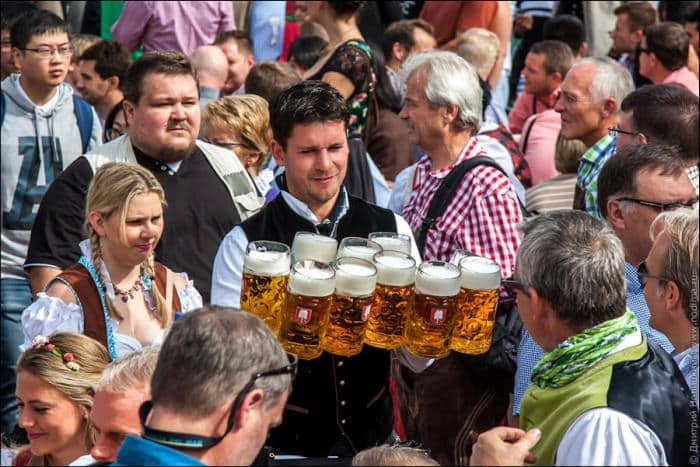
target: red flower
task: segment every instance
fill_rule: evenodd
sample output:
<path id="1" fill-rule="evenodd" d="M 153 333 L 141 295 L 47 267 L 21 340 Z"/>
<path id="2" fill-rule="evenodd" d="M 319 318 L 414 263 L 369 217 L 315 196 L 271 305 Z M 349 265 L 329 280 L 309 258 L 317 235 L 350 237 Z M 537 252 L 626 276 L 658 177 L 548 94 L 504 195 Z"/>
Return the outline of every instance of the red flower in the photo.
<path id="1" fill-rule="evenodd" d="M 53 344 L 47 344 L 46 347 L 49 351 L 53 351 L 55 347 L 55 345 Z"/>
<path id="2" fill-rule="evenodd" d="M 63 356 L 63 357 L 66 362 L 70 362 L 74 360 L 74 357 L 72 353 L 65 353 Z"/>

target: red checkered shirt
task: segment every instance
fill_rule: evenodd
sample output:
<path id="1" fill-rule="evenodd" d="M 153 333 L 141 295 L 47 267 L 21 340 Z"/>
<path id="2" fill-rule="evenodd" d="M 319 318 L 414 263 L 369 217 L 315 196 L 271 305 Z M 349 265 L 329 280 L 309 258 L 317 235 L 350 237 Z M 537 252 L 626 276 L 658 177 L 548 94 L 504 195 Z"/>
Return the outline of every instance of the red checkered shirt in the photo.
<path id="1" fill-rule="evenodd" d="M 477 166 L 466 173 L 443 215 L 437 219 L 433 228 L 428 231 L 424 251 L 421 252 L 424 259 L 448 261 L 455 249 L 464 249 L 481 256 L 492 259 L 500 264 L 503 277 L 509 277 L 514 269 L 516 253 L 521 238 L 516 226 L 523 219 L 512 183 L 504 174 L 494 168 L 486 166 Z M 407 221 L 414 232 L 418 232 L 436 191 L 447 174 L 453 169 L 455 165 L 468 158 L 487 154 L 475 138 L 471 138 L 454 164 L 439 170 L 431 171 L 431 159 L 426 155 L 416 165 L 411 188 L 412 192 L 402 211 L 402 215 Z"/>

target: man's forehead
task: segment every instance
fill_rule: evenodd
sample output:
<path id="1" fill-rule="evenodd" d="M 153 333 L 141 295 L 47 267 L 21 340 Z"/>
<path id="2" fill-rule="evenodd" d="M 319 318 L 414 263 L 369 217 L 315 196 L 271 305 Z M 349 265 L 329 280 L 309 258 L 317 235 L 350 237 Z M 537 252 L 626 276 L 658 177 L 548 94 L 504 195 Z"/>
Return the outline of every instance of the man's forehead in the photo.
<path id="1" fill-rule="evenodd" d="M 293 140 L 299 145 L 333 144 L 346 141 L 347 137 L 347 133 L 344 120 L 329 120 L 327 121 L 320 121 L 305 123 L 298 123 L 294 125 L 290 134 L 289 140 Z"/>
<path id="2" fill-rule="evenodd" d="M 562 85 L 562 91 L 569 93 L 580 95 L 590 95 L 590 87 L 593 77 L 595 74 L 595 67 L 590 64 L 580 64 L 571 69 L 567 74 Z"/>
<path id="3" fill-rule="evenodd" d="M 60 45 L 65 44 L 69 42 L 68 34 L 64 32 L 55 31 L 53 32 L 47 32 L 43 34 L 36 34 L 32 35 L 28 43 L 29 44 L 48 44 L 53 45 L 57 44 Z"/>

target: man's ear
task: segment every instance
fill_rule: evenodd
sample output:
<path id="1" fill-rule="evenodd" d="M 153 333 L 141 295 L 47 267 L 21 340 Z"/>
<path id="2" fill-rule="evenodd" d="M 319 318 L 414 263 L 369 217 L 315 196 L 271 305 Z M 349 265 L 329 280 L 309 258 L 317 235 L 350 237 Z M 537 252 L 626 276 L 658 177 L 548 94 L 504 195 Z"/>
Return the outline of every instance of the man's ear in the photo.
<path id="1" fill-rule="evenodd" d="M 274 139 L 271 141 L 270 148 L 271 152 L 277 166 L 284 167 L 285 165 L 285 151 L 281 144 Z"/>
<path id="2" fill-rule="evenodd" d="M 392 45 L 392 57 L 400 63 L 406 58 L 407 54 L 407 52 L 403 46 L 398 42 L 394 42 Z"/>
<path id="3" fill-rule="evenodd" d="M 626 225 L 625 216 L 621 206 L 620 201 L 612 199 L 608 199 L 606 206 L 607 214 L 607 218 L 611 225 L 615 228 L 620 230 L 624 229 Z"/>
<path id="4" fill-rule="evenodd" d="M 683 305 L 682 295 L 680 289 L 675 281 L 667 281 L 662 289 L 663 299 L 666 306 L 666 310 L 668 310 L 672 313 L 679 313 L 682 315 L 674 318 L 685 318 L 685 308 Z"/>
<path id="5" fill-rule="evenodd" d="M 132 126 L 131 120 L 133 117 L 135 110 L 135 105 L 130 101 L 125 99 L 123 102 L 123 108 L 127 126 Z"/>
<path id="6" fill-rule="evenodd" d="M 107 81 L 111 89 L 115 89 L 118 90 L 119 88 L 120 80 L 118 76 L 111 76 L 107 78 Z"/>
<path id="7" fill-rule="evenodd" d="M 252 411 L 262 404 L 264 397 L 263 389 L 258 388 L 254 388 L 244 396 L 243 400 L 235 416 L 234 430 L 244 428 L 249 421 L 252 414 Z"/>
<path id="8" fill-rule="evenodd" d="M 606 119 L 616 114 L 618 110 L 617 107 L 617 100 L 613 97 L 609 97 L 605 99 L 601 113 L 602 117 Z"/>

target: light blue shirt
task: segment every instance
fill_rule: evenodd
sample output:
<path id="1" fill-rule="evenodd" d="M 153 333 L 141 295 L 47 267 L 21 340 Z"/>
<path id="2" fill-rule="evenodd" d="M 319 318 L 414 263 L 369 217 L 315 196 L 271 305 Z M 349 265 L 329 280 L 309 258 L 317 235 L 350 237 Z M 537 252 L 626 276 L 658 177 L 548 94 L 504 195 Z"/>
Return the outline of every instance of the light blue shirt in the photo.
<path id="1" fill-rule="evenodd" d="M 626 262 L 625 268 L 627 287 L 627 306 L 635 315 L 640 328 L 650 341 L 658 345 L 670 354 L 675 350 L 665 335 L 654 329 L 649 325 L 650 313 L 636 274 L 636 267 Z M 523 329 L 521 341 L 518 351 L 518 358 L 515 379 L 513 409 L 515 415 L 520 414 L 520 403 L 525 392 L 531 383 L 531 376 L 533 368 L 545 353 L 540 346 L 536 344 L 527 330 Z"/>
<path id="2" fill-rule="evenodd" d="M 285 21 L 286 5 L 286 1 L 253 1 L 250 10 L 249 24 L 250 34 L 253 45 L 254 58 L 256 62 L 267 60 L 278 61 L 282 52 Z"/>

